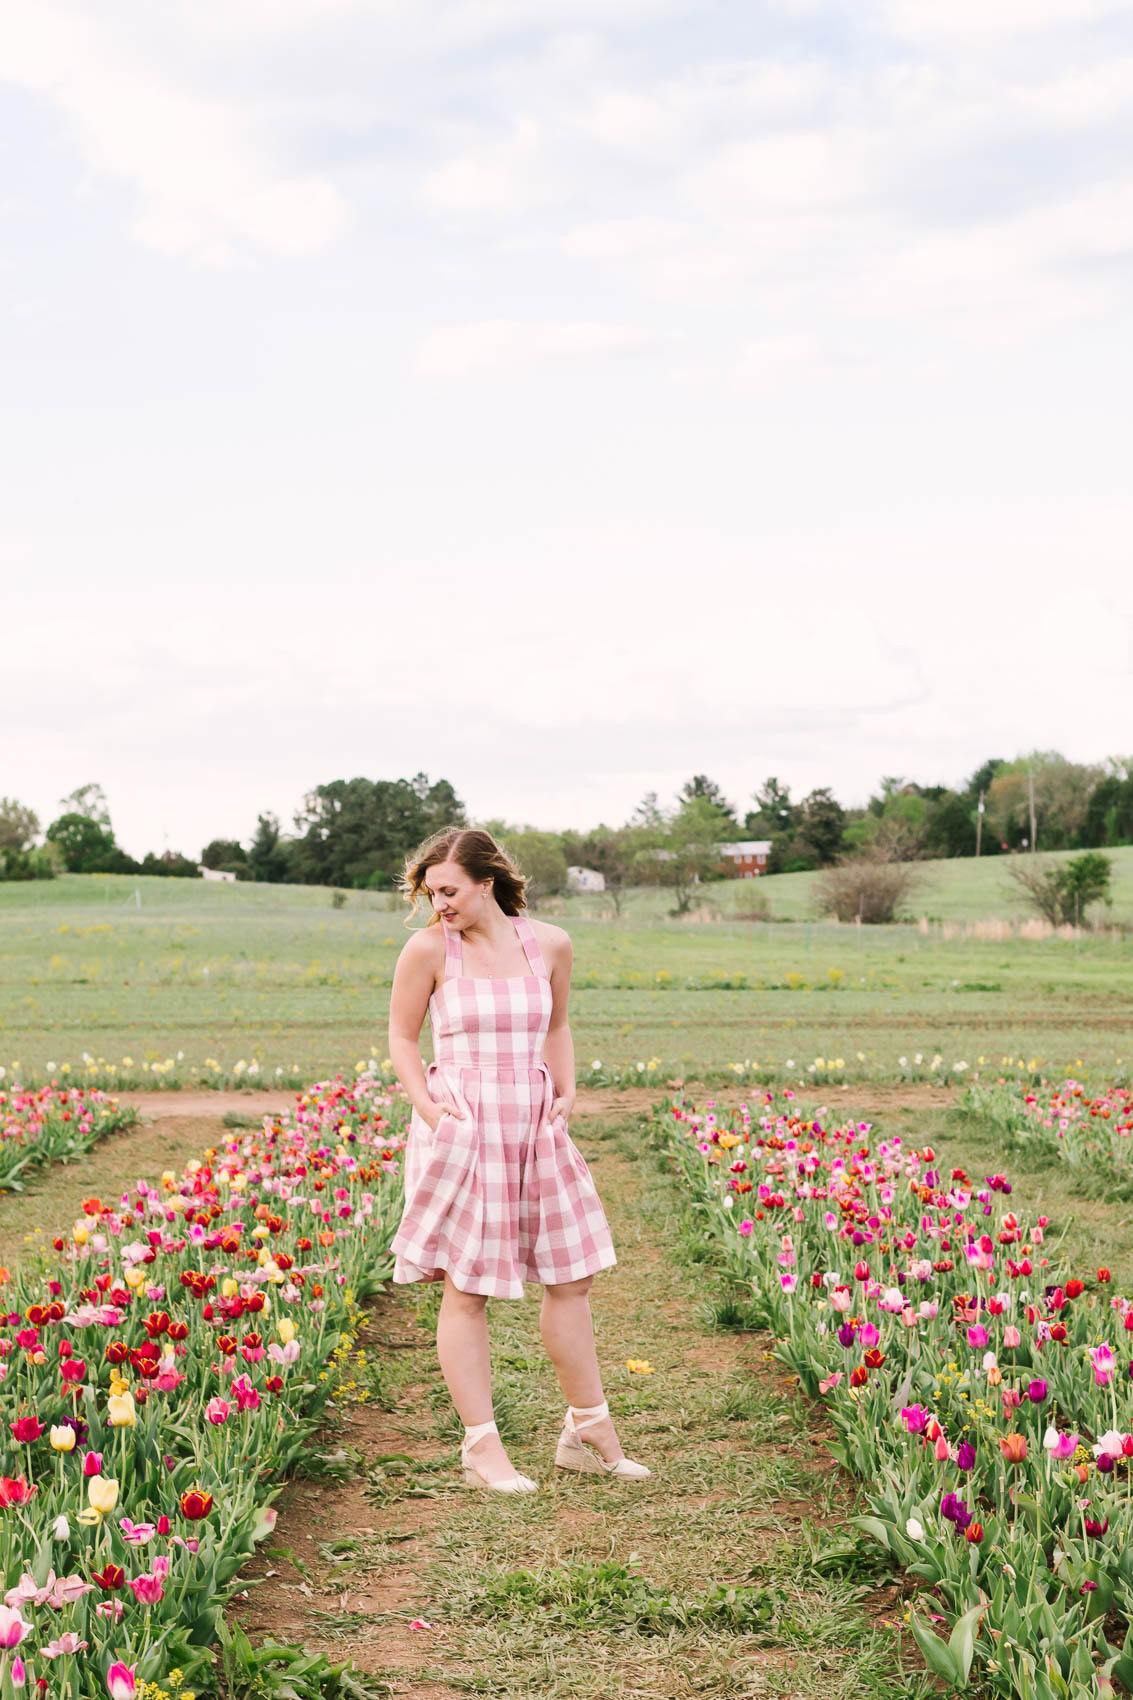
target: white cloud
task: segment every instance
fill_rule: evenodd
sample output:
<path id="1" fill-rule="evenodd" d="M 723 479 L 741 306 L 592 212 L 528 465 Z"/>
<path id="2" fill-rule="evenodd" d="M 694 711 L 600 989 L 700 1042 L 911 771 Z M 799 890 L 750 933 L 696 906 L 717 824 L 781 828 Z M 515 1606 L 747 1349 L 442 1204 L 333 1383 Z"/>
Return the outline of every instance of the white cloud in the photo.
<path id="1" fill-rule="evenodd" d="M 541 324 L 499 319 L 441 327 L 428 334 L 418 352 L 418 369 L 431 375 L 460 376 L 483 370 L 515 370 L 545 361 L 623 353 L 644 348 L 649 340 L 646 333 L 632 327 L 585 321 Z"/>
<path id="2" fill-rule="evenodd" d="M 154 66 L 131 51 L 111 25 L 50 0 L 41 0 L 6 20 L 4 61 L 0 77 L 40 93 L 65 115 L 93 173 L 120 177 L 136 191 L 132 230 L 146 244 L 205 263 L 230 264 L 249 252 L 308 253 L 341 236 L 349 221 L 347 202 L 332 182 L 317 172 L 291 168 L 275 145 L 269 103 L 251 109 L 239 100 L 202 97 L 177 88 L 175 68 Z"/>

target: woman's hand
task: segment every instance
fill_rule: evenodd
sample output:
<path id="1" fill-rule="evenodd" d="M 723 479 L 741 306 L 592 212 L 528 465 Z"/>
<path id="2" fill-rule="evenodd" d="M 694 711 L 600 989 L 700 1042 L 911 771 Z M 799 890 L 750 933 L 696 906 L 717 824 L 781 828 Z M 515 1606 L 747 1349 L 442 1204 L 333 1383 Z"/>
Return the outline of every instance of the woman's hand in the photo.
<path id="1" fill-rule="evenodd" d="M 550 1110 L 550 1120 L 554 1121 L 560 1117 L 567 1121 L 574 1107 L 575 1094 L 573 1093 L 559 1095 L 554 1098 Z"/>
<path id="2" fill-rule="evenodd" d="M 452 1115 L 458 1119 L 465 1119 L 465 1111 L 458 1106 L 447 1096 L 439 1100 L 431 1099 L 427 1108 L 419 1112 L 429 1127 L 431 1132 L 435 1132 L 440 1120 L 446 1114 Z"/>

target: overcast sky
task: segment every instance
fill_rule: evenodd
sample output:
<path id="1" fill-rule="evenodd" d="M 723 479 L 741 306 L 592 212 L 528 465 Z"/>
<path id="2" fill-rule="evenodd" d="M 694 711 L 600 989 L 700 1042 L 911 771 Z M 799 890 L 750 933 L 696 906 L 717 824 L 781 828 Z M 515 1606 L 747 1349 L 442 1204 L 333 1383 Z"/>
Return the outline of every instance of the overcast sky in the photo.
<path id="1" fill-rule="evenodd" d="M 98 779 L 130 852 L 250 835 L 260 809 L 289 818 L 305 789 L 333 777 L 448 776 L 473 813 L 556 827 L 624 820 L 647 788 L 669 797 L 692 771 L 712 774 L 741 808 L 766 774 L 862 803 L 884 773 L 954 783 L 988 756 L 1047 746 L 1084 760 L 1133 749 L 1130 415 L 1133 282 L 1133 4 L 1120 0 L 170 0 L 4 4 L 0 56 L 0 557 L 4 714 L 0 785 L 51 818 L 65 790 Z"/>

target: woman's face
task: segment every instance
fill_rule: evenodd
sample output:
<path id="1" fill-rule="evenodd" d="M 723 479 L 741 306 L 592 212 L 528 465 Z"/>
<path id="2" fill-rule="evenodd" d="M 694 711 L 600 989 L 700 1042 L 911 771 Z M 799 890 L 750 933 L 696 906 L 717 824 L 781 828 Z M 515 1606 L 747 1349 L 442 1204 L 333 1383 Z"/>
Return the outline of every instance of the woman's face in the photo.
<path id="1" fill-rule="evenodd" d="M 465 869 L 454 861 L 447 861 L 427 869 L 424 884 L 434 910 L 438 912 L 446 926 L 461 928 L 477 919 L 482 909 L 485 896 L 483 884 L 472 880 Z"/>

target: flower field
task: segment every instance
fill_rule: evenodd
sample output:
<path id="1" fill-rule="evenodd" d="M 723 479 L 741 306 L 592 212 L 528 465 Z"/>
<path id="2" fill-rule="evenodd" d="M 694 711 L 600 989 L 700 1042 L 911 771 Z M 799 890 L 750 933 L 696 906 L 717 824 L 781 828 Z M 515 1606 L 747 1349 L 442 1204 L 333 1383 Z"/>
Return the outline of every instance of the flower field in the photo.
<path id="1" fill-rule="evenodd" d="M 135 1110 L 122 1106 L 104 1091 L 94 1087 L 44 1085 L 34 1089 L 15 1084 L 8 1090 L 0 1089 L 0 1191 L 22 1189 L 24 1174 L 33 1169 L 80 1156 L 102 1137 L 132 1125 L 137 1119 Z"/>
<path id="2" fill-rule="evenodd" d="M 1012 1211 L 1008 1178 L 940 1170 L 933 1149 L 877 1138 L 869 1122 L 839 1123 L 822 1111 L 800 1114 L 790 1097 L 719 1113 L 713 1104 L 675 1100 L 655 1110 L 655 1134 L 677 1166 L 690 1202 L 707 1209 L 728 1272 L 754 1296 L 757 1312 L 778 1338 L 778 1354 L 830 1413 L 842 1462 L 866 1480 L 871 1513 L 858 1521 L 925 1590 L 911 1623 L 931 1670 L 962 1687 L 976 1670 L 993 1691 L 1043 1700 L 1112 1692 L 1111 1678 L 1133 1687 L 1133 1302 L 1115 1291 L 1107 1269 L 1061 1269 L 1045 1250 L 1051 1225 L 1044 1215 L 1025 1222 Z M 1024 1112 L 1042 1123 L 1057 1098 L 1071 1130 L 1101 1121 L 1097 1100 L 1056 1094 Z M 1128 1121 L 1128 1094 L 1108 1093 L 1109 1124 L 1119 1103 Z M 947 1627 L 944 1641 L 923 1620 L 925 1607 Z"/>
<path id="3" fill-rule="evenodd" d="M 1101 1181 L 1109 1198 L 1133 1198 L 1133 1089 L 1112 1085 L 1099 1093 L 1072 1077 L 1056 1085 L 1043 1081 L 1033 1088 L 1006 1081 L 970 1087 L 959 1104 L 960 1111 L 990 1126 L 1007 1147 L 1041 1152 Z"/>
<path id="4" fill-rule="evenodd" d="M 405 1100 L 369 1076 L 325 1081 L 297 1097 L 294 1110 L 205 1152 L 178 1178 L 171 1171 L 111 1202 L 88 1197 L 70 1233 L 54 1239 L 54 1256 L 15 1278 L 0 1268 L 0 1571 L 6 1589 L 0 1612 L 0 1695 L 64 1693 L 78 1700 L 126 1700 L 180 1691 L 209 1672 L 220 1613 L 240 1566 L 275 1522 L 271 1503 L 317 1427 L 328 1391 L 322 1368 L 356 1324 L 359 1304 L 390 1272 L 389 1242 L 400 1212 Z"/>

